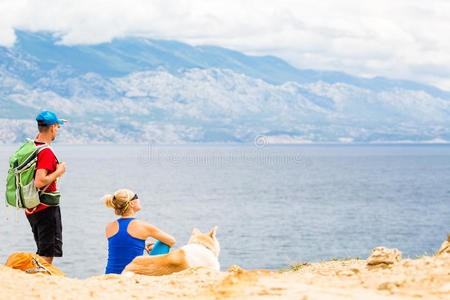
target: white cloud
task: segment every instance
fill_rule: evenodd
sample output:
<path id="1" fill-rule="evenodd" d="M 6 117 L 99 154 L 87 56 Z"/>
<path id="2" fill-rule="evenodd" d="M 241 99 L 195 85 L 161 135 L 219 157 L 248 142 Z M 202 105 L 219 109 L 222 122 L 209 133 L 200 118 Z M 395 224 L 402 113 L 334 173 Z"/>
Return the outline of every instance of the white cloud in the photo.
<path id="1" fill-rule="evenodd" d="M 419 1 L 415 0 L 339 0 L 302 1 L 298 0 L 227 0 L 164 0 L 153 1 L 143 0 L 113 1 L 100 0 L 54 1 L 0 0 L 0 45 L 12 46 L 14 39 L 13 28 L 34 31 L 45 30 L 57 32 L 65 44 L 89 44 L 106 42 L 116 37 L 135 35 L 153 38 L 173 39 L 195 44 L 212 44 L 239 50 L 251 54 L 269 54 L 282 57 L 295 66 L 302 68 L 338 70 L 364 76 L 384 76 L 409 79 L 436 85 L 449 90 L 450 50 L 450 40 L 447 36 L 450 31 L 450 1 L 442 0 Z"/>

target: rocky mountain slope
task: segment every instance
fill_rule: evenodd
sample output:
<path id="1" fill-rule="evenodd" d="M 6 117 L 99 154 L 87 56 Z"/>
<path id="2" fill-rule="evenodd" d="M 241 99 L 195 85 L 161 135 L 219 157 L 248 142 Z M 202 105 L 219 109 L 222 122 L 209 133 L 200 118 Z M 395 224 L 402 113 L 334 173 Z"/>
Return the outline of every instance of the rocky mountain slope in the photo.
<path id="1" fill-rule="evenodd" d="M 58 38 L 49 33 L 34 33 L 17 31 L 17 41 L 13 48 L 0 47 L 0 143 L 19 142 L 35 133 L 34 117 L 40 110 L 49 109 L 70 121 L 59 137 L 61 143 L 178 143 L 221 142 L 251 143 L 257 136 L 264 136 L 268 143 L 298 143 L 321 142 L 329 143 L 368 142 L 444 142 L 450 139 L 450 93 L 433 87 L 408 81 L 392 80 L 384 78 L 358 78 L 343 73 L 296 69 L 282 60 L 272 56 L 260 57 L 248 56 L 238 52 L 213 46 L 192 46 L 173 41 L 159 41 L 140 38 L 126 38 L 99 45 L 64 46 L 58 43 Z"/>

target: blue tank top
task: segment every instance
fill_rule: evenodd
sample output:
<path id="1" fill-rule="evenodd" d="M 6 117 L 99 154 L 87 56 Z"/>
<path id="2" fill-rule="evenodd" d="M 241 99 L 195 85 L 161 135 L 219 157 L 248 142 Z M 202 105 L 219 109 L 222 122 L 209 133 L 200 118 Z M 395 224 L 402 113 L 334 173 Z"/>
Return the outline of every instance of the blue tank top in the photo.
<path id="1" fill-rule="evenodd" d="M 117 220 L 119 225 L 119 229 L 117 233 L 109 238 L 108 239 L 108 261 L 106 269 L 105 274 L 115 273 L 116 274 L 120 274 L 127 265 L 137 256 L 142 256 L 145 246 L 145 240 L 136 238 L 130 235 L 127 231 L 129 223 L 135 218 L 127 218 L 123 219 L 121 218 Z"/>

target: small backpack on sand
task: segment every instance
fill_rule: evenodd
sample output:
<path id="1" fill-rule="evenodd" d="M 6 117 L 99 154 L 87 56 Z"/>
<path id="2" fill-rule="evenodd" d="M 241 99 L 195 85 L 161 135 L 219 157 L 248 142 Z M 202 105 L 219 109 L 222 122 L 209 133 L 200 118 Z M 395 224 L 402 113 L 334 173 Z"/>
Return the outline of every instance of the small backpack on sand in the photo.
<path id="1" fill-rule="evenodd" d="M 10 158 L 9 162 L 10 166 L 7 177 L 6 190 L 6 204 L 19 208 L 30 209 L 36 207 L 38 204 L 43 203 L 49 205 L 58 205 L 60 196 L 59 192 L 45 192 L 50 184 L 48 185 L 42 190 L 37 189 L 34 183 L 34 178 L 36 170 L 37 160 L 38 153 L 44 149 L 48 148 L 52 149 L 46 144 L 37 146 L 32 140 L 27 139 L 27 142 L 20 147 Z"/>
<path id="2" fill-rule="evenodd" d="M 9 256 L 4 266 L 12 267 L 10 268 L 21 270 L 27 273 L 32 274 L 40 273 L 49 275 L 60 276 L 66 276 L 62 271 L 50 264 L 37 254 L 24 252 L 15 252 Z"/>

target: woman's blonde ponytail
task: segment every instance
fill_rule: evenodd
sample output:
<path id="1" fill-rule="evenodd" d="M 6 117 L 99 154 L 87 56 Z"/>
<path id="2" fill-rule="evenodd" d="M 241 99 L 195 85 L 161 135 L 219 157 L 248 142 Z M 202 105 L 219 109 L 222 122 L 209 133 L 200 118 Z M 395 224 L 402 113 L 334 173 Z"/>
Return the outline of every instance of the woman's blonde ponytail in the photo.
<path id="1" fill-rule="evenodd" d="M 113 196 L 109 194 L 104 196 L 103 200 L 106 206 L 114 209 L 116 215 L 122 215 L 126 213 L 129 209 L 129 205 L 128 205 L 130 200 L 134 195 L 134 194 L 131 190 L 125 189 L 120 189 L 115 192 Z"/>
<path id="2" fill-rule="evenodd" d="M 115 208 L 113 202 L 114 195 L 108 194 L 103 197 L 103 200 L 106 206 L 111 208 Z"/>

